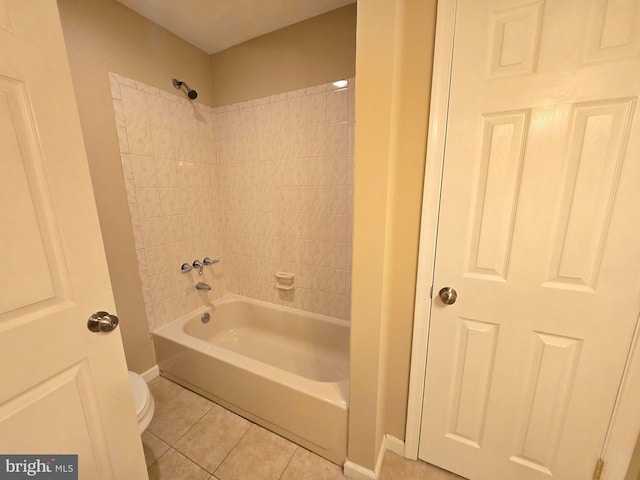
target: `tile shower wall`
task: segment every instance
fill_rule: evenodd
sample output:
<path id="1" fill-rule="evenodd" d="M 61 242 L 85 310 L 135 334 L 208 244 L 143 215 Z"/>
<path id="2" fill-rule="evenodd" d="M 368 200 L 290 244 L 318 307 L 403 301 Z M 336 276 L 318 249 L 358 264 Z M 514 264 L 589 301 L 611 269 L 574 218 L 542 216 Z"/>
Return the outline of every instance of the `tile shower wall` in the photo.
<path id="1" fill-rule="evenodd" d="M 354 80 L 342 88 L 327 84 L 213 109 L 115 74 L 110 75 L 122 160 L 149 326 L 154 329 L 229 292 L 348 320 L 350 308 L 353 169 Z M 218 265 L 205 267 L 205 276 L 179 273 L 180 264 L 206 255 L 223 260 Z M 296 274 L 296 289 L 289 292 L 275 289 L 275 272 L 282 271 Z M 197 292 L 193 286 L 199 279 L 213 284 L 212 292 Z"/>
<path id="2" fill-rule="evenodd" d="M 242 295 L 344 319 L 349 319 L 350 305 L 353 193 L 353 141 L 354 83 L 352 78 L 344 88 L 327 84 L 215 109 L 218 140 L 219 182 L 224 213 L 226 268 L 229 290 Z M 296 275 L 296 289 L 291 291 L 275 290 L 275 274 L 278 270 Z"/>
<path id="3" fill-rule="evenodd" d="M 204 267 L 204 276 L 199 276 L 196 270 L 186 274 L 180 273 L 180 264 L 207 256 L 223 260 L 223 218 L 220 193 L 217 187 L 218 168 L 216 159 L 215 116 L 213 109 L 164 92 L 116 74 L 110 74 L 111 87 L 125 181 L 148 323 L 150 331 L 226 294 L 223 271 L 225 263 Z M 212 291 L 197 291 L 194 286 L 197 281 L 204 281 L 212 286 Z"/>

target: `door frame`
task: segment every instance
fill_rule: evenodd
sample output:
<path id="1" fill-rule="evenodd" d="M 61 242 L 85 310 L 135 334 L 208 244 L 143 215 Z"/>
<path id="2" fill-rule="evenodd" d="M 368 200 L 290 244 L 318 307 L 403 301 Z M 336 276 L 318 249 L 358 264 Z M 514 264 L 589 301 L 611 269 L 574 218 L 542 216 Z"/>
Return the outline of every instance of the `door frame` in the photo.
<path id="1" fill-rule="evenodd" d="M 429 125 L 424 180 L 414 317 L 404 454 L 406 458 L 417 460 L 425 383 L 426 363 L 432 300 L 437 233 L 443 172 L 454 41 L 457 0 L 438 0 Z M 605 463 L 601 480 L 614 480 L 624 478 L 631 459 L 640 427 L 640 382 L 640 317 L 634 333 L 618 395 L 601 455 Z"/>

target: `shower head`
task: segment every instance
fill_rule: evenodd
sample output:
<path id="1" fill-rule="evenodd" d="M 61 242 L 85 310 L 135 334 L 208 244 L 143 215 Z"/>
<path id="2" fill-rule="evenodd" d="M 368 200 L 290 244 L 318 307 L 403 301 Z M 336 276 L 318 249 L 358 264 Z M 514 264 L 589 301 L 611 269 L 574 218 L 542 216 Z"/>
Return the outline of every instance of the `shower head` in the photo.
<path id="1" fill-rule="evenodd" d="M 173 84 L 176 89 L 179 89 L 184 86 L 186 90 L 189 99 L 193 100 L 197 98 L 197 94 L 198 95 L 196 90 L 190 88 L 185 82 L 177 80 L 175 78 L 171 80 Z"/>

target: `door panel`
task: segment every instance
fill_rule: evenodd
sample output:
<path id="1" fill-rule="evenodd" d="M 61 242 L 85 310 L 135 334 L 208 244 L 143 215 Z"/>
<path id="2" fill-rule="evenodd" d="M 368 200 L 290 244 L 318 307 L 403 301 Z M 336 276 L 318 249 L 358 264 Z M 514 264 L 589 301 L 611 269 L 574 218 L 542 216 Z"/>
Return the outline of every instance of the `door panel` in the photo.
<path id="1" fill-rule="evenodd" d="M 95 390 L 92 385 L 90 367 L 85 361 L 58 372 L 51 377 L 14 397 L 0 407 L 0 430 L 5 438 L 10 439 L 10 444 L 3 447 L 3 453 L 23 454 L 27 452 L 40 453 L 69 453 L 78 454 L 80 461 L 80 478 L 114 478 L 110 460 L 106 437 L 100 416 L 100 409 L 97 404 Z M 47 425 L 48 435 L 33 435 L 38 425 Z"/>
<path id="2" fill-rule="evenodd" d="M 98 334 L 89 332 L 86 325 L 90 314 L 103 309 L 115 313 L 107 268 L 62 33 L 55 0 L 0 0 L 0 266 L 0 363 L 3 367 L 0 385 L 0 453 L 5 454 L 78 454 L 79 479 L 147 479 L 146 469 L 119 330 Z"/>
<path id="3" fill-rule="evenodd" d="M 37 137 L 29 122 L 30 114 L 25 95 L 24 83 L 0 76 L 0 140 L 4 153 L 2 174 L 0 178 L 0 202 L 5 206 L 0 213 L 0 223 L 5 231 L 3 237 L 3 266 L 0 287 L 5 294 L 0 299 L 0 315 L 39 302 L 49 301 L 56 297 L 56 289 L 61 292 L 63 283 L 58 272 L 49 271 L 47 257 L 52 258 L 52 263 L 56 263 L 55 252 L 60 251 L 59 243 L 50 230 L 51 220 L 46 207 L 50 201 L 42 176 L 43 168 L 42 159 L 32 147 Z M 26 257 L 7 254 L 22 248 L 30 254 Z"/>
<path id="4" fill-rule="evenodd" d="M 557 225 L 552 242 L 553 248 L 546 287 L 584 289 L 592 292 L 596 287 L 598 274 L 617 190 L 622 163 L 630 129 L 635 99 L 610 100 L 574 105 L 570 114 L 570 130 L 567 135 L 569 145 L 566 161 L 565 183 L 562 187 Z"/>
<path id="5" fill-rule="evenodd" d="M 455 338 L 456 354 L 456 368 L 453 387 L 451 411 L 448 436 L 462 442 L 477 448 L 481 442 L 486 416 L 486 410 L 492 372 L 494 364 L 499 325 L 462 318 Z"/>
<path id="6" fill-rule="evenodd" d="M 434 279 L 434 293 L 447 286 L 457 289 L 458 301 L 451 306 L 434 299 L 431 316 L 419 457 L 474 480 L 491 479 L 521 480 L 590 478 L 601 451 L 640 309 L 640 213 L 640 149 L 637 104 L 640 85 L 640 51 L 637 47 L 640 7 L 636 1 L 569 0 L 561 2 L 502 0 L 459 0 L 458 5 Z"/>
<path id="7" fill-rule="evenodd" d="M 484 115 L 482 127 L 483 132 L 480 149 L 480 171 L 475 202 L 472 206 L 473 224 L 472 239 L 468 253 L 469 259 L 466 276 L 497 281 L 505 281 L 508 267 L 521 179 L 524 144 L 528 132 L 529 111 L 522 111 L 488 115 Z"/>

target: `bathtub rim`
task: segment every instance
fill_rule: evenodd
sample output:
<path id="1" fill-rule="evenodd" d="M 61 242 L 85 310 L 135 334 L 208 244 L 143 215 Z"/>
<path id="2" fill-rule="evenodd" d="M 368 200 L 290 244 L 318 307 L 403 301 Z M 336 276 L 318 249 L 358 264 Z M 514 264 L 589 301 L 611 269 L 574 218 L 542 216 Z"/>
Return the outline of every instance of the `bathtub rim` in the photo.
<path id="1" fill-rule="evenodd" d="M 302 313 L 307 316 L 348 328 L 350 329 L 350 323 L 349 321 L 321 314 L 279 304 L 264 301 L 232 293 L 228 293 L 212 302 L 213 305 L 220 305 L 238 300 L 247 301 L 247 302 L 273 309 L 293 313 Z M 201 308 L 190 312 L 191 314 Z M 204 307 L 209 307 L 209 305 L 205 305 Z M 189 313 L 183 316 L 189 316 Z"/>
<path id="2" fill-rule="evenodd" d="M 221 361 L 230 363 L 242 369 L 265 377 L 272 381 L 304 394 L 311 394 L 324 402 L 348 409 L 350 378 L 341 380 L 325 382 L 314 380 L 224 348 L 188 334 L 184 330 L 185 324 L 208 311 L 214 306 L 241 301 L 268 308 L 299 315 L 301 313 L 310 318 L 347 328 L 350 335 L 350 322 L 332 317 L 254 299 L 235 294 L 228 294 L 207 305 L 202 306 L 188 313 L 153 331 L 152 335 L 174 342 L 186 348 L 190 348 Z"/>

